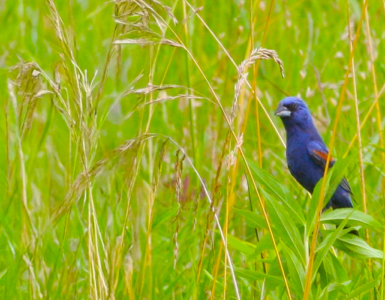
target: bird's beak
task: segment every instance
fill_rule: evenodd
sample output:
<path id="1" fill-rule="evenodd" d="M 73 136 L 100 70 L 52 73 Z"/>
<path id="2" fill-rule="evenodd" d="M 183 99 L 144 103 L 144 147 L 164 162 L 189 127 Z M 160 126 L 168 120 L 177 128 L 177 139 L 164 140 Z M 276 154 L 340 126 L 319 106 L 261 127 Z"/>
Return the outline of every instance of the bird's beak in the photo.
<path id="1" fill-rule="evenodd" d="M 289 111 L 286 107 L 282 105 L 283 106 L 279 106 L 275 112 L 275 115 L 280 117 L 281 118 L 290 117 L 291 115 L 291 111 Z"/>

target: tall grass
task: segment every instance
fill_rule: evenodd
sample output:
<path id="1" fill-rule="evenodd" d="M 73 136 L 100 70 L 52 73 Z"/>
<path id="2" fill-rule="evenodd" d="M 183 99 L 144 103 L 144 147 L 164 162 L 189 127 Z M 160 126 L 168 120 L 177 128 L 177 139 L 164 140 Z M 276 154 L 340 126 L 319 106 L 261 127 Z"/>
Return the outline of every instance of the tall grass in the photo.
<path id="1" fill-rule="evenodd" d="M 0 21 L 4 29 L 0 37 L 1 95 L 3 111 L 0 115 L 0 187 L 2 199 L 0 225 L 0 299 L 384 299 L 384 167 L 385 151 L 382 131 L 384 108 L 382 101 L 385 90 L 383 27 L 385 15 L 383 2 L 335 1 L 331 3 L 319 1 L 173 1 L 145 0 L 85 1 L 7 1 L 0 5 Z M 298 95 L 305 99 L 337 163 L 319 184 L 312 198 L 290 176 L 285 163 L 283 129 L 273 113 L 280 99 L 287 95 Z M 323 205 L 344 175 L 349 180 L 355 197 L 355 210 L 337 210 L 320 215 Z M 361 237 L 352 236 L 346 226 L 358 228 Z"/>

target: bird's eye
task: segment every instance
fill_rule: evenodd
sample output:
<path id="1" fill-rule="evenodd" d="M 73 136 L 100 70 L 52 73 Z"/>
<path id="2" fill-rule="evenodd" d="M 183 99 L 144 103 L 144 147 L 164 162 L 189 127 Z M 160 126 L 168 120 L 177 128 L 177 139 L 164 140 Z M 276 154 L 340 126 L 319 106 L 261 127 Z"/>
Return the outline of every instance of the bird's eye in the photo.
<path id="1" fill-rule="evenodd" d="M 288 107 L 290 111 L 294 111 L 298 108 L 298 104 L 296 103 L 291 103 Z"/>

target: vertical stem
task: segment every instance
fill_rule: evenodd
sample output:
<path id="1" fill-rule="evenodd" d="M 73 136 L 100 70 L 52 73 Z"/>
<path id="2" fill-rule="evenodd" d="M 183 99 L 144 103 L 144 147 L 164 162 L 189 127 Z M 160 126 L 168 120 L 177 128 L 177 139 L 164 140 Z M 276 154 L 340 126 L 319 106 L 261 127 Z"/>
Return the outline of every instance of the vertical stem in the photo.
<path id="1" fill-rule="evenodd" d="M 196 149 L 196 137 L 195 133 L 196 125 L 196 121 L 194 99 L 192 98 L 193 99 L 189 99 L 189 111 L 190 125 L 190 129 L 192 145 L 192 149 L 194 161 L 196 163 L 197 156 Z M 189 41 L 188 22 L 188 18 L 186 6 L 186 2 L 184 0 L 183 2 L 183 6 L 184 24 L 183 24 L 185 35 L 185 47 L 190 50 Z M 189 56 L 187 52 L 185 52 L 185 57 L 186 75 L 187 85 L 188 89 L 187 94 L 191 94 L 190 65 Z"/>
<path id="2" fill-rule="evenodd" d="M 360 20 L 357 29 L 354 42 L 352 48 L 350 52 L 349 64 L 344 77 L 344 81 L 339 99 L 336 110 L 336 113 L 333 126 L 332 134 L 329 146 L 329 152 L 326 160 L 326 164 L 324 174 L 321 185 L 321 191 L 317 208 L 316 217 L 315 221 L 313 234 L 310 251 L 309 260 L 306 277 L 304 295 L 303 299 L 308 300 L 310 293 L 313 276 L 313 269 L 317 239 L 320 221 L 320 217 L 324 200 L 324 192 L 326 184 L 326 175 L 330 165 L 331 157 L 336 135 L 343 102 L 345 95 L 349 78 L 350 71 L 352 66 L 352 62 L 354 57 L 354 52 L 356 47 L 364 16 L 364 12 L 367 5 L 367 0 L 366 0 L 364 4 Z"/>
<path id="3" fill-rule="evenodd" d="M 356 83 L 355 62 L 353 56 L 351 69 L 352 71 L 352 76 L 354 96 L 354 104 L 356 117 L 357 135 L 357 139 L 359 159 L 359 164 L 361 184 L 362 201 L 363 207 L 364 212 L 367 213 L 367 201 L 365 187 L 365 180 L 364 171 L 363 158 L 362 147 L 361 128 L 360 117 L 358 105 L 357 87 Z M 352 41 L 352 35 L 350 23 L 350 14 L 349 3 L 347 0 L 348 20 L 349 24 L 348 25 L 349 38 L 350 52 L 353 48 Z M 368 230 L 366 228 L 366 238 L 368 243 L 369 238 L 368 234 Z M 377 96 L 376 88 L 375 93 Z M 366 11 L 365 16 L 367 13 L 367 9 Z M 381 132 L 380 135 L 381 137 Z"/>
<path id="4" fill-rule="evenodd" d="M 368 41 L 368 45 L 370 57 L 370 65 L 372 76 L 373 84 L 375 99 L 378 100 L 379 96 L 377 84 L 376 68 L 375 70 L 373 47 L 370 30 L 370 24 L 368 10 L 366 7 L 365 11 L 366 31 Z M 380 141 L 380 147 L 384 149 L 384 141 L 381 120 L 382 119 L 381 114 L 379 103 L 378 101 L 375 101 L 376 115 L 376 123 Z M 363 194 L 363 208 L 365 213 L 367 213 L 367 203 L 366 194 Z M 369 242 L 369 232 L 366 228 L 365 233 L 366 242 Z M 385 162 L 385 153 L 381 151 L 381 157 L 383 162 Z M 361 130 L 358 130 L 357 135 L 358 140 L 360 139 L 359 135 Z M 382 180 L 383 186 L 385 183 L 385 179 L 383 176 Z M 361 150 L 361 145 L 360 148 Z M 360 146 L 360 142 L 359 143 Z"/>
<path id="5" fill-rule="evenodd" d="M 260 61 L 258 60 L 253 66 L 253 78 L 252 85 L 251 89 L 253 92 L 249 100 L 251 105 L 252 96 L 254 95 L 255 105 L 255 113 L 257 133 L 257 139 L 258 159 L 259 165 L 262 169 L 263 158 L 262 151 L 262 144 L 260 128 L 260 124 L 259 103 L 257 99 L 257 77 Z M 253 14 L 254 8 L 252 4 L 253 0 L 250 0 L 250 20 L 251 36 L 250 34 L 251 49 L 255 48 L 254 47 L 254 27 L 256 23 L 256 18 Z M 263 45 L 266 37 L 270 15 L 274 1 L 273 0 L 270 7 L 268 19 L 267 19 L 262 41 L 261 46 Z M 267 266 L 265 262 L 262 263 L 263 269 L 265 274 L 267 274 Z M 262 250 L 261 255 L 262 262 L 266 257 L 266 252 Z M 252 206 L 251 197 L 251 193 L 249 193 L 250 201 L 250 205 L 251 211 L 253 211 Z M 255 227 L 256 236 L 259 241 L 258 230 Z M 245 131 L 247 122 L 245 121 L 243 130 L 243 134 Z M 255 5 L 259 4 L 258 1 L 259 0 L 255 1 Z M 262 198 L 263 206 L 264 204 L 264 199 Z"/>

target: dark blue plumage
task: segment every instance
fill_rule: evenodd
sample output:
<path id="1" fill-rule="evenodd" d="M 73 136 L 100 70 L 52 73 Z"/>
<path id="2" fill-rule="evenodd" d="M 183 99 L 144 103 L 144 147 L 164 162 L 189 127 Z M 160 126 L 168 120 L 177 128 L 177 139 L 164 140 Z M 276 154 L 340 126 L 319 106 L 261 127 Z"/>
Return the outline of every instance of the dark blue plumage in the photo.
<path id="1" fill-rule="evenodd" d="M 312 193 L 318 181 L 323 177 L 328 153 L 328 149 L 322 139 L 314 125 L 311 115 L 305 102 L 299 98 L 293 97 L 287 97 L 280 102 L 275 114 L 281 118 L 287 133 L 287 142 L 286 155 L 289 169 L 294 178 L 307 190 Z M 353 207 L 351 199 L 352 192 L 346 179 L 343 180 L 326 206 L 324 210 L 330 207 L 337 208 Z M 335 161 L 333 159 L 330 163 L 331 168 Z"/>

